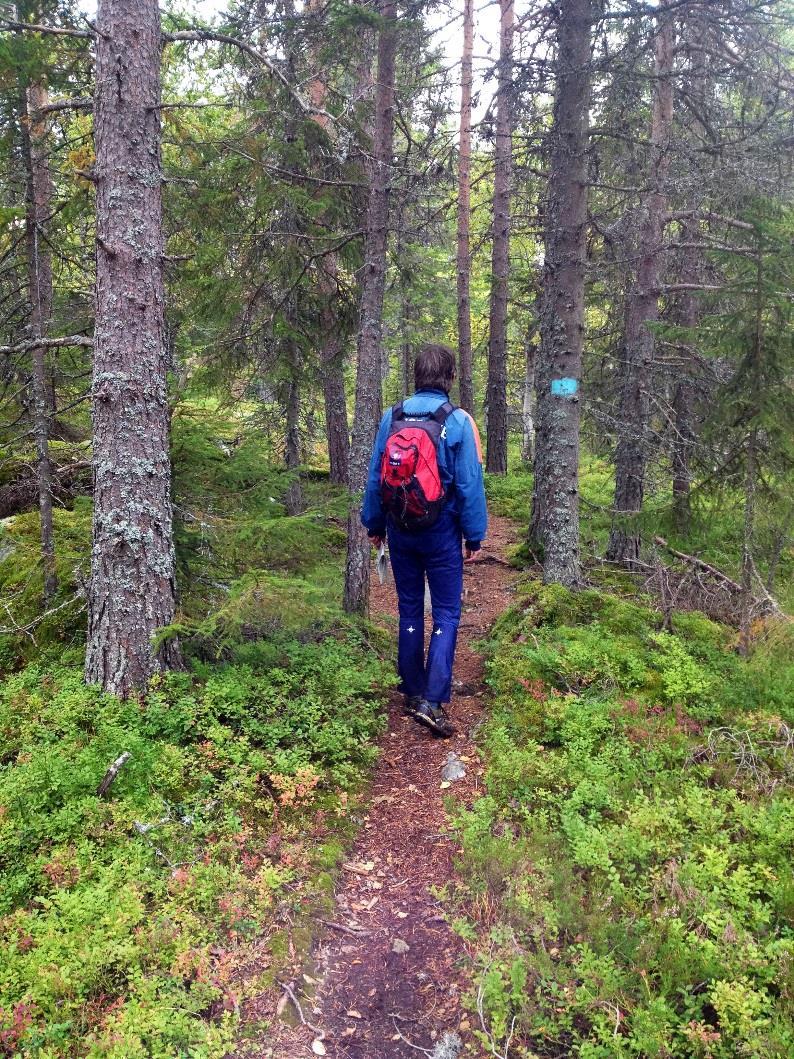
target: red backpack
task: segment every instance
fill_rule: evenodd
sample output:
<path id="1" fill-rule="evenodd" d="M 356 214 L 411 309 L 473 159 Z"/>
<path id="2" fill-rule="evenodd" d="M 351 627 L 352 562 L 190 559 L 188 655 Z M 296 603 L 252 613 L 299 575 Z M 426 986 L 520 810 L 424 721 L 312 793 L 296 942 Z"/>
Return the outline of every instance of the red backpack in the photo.
<path id="1" fill-rule="evenodd" d="M 381 464 L 380 489 L 383 506 L 399 528 L 409 532 L 429 528 L 435 524 L 443 508 L 446 497 L 438 466 L 438 443 L 446 434 L 446 421 L 455 409 L 448 401 L 441 405 L 434 412 L 411 416 L 407 415 L 401 402 L 393 407 L 390 427 Z"/>

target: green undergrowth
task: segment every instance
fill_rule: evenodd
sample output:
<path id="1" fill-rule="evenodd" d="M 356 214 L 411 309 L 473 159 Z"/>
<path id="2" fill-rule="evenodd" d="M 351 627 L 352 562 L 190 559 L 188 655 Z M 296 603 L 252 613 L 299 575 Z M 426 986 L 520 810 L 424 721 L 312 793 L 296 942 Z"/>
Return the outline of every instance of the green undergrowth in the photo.
<path id="1" fill-rule="evenodd" d="M 271 975 L 277 972 L 279 926 L 302 907 L 340 857 L 339 837 L 355 793 L 374 757 L 373 738 L 380 727 L 382 688 L 390 683 L 382 664 L 360 639 L 352 635 L 315 642 L 287 640 L 272 644 L 269 664 L 204 667 L 158 680 L 141 699 L 121 702 L 83 685 L 79 668 L 31 666 L 4 681 L 0 692 L 0 1054 L 39 1057 L 220 1057 L 230 1048 L 240 1001 L 263 983 L 240 980 L 248 944 L 265 945 Z M 111 763 L 125 751 L 131 755 L 104 799 L 96 788 Z"/>
<path id="2" fill-rule="evenodd" d="M 179 610 L 175 627 L 199 657 L 232 660 L 237 657 L 235 645 L 245 645 L 277 631 L 323 630 L 344 620 L 328 601 L 341 599 L 341 574 L 345 544 L 347 493 L 330 484 L 326 474 L 305 467 L 301 472 L 300 511 L 287 515 L 287 501 L 296 473 L 285 471 L 269 440 L 246 423 L 206 402 L 180 404 L 172 420 L 173 491 Z M 0 675 L 30 661 L 61 657 L 66 650 L 78 658 L 85 638 L 84 586 L 88 583 L 92 508 L 90 497 L 78 497 L 67 507 L 58 506 L 53 514 L 59 587 L 51 616 L 40 622 L 42 587 L 38 512 L 25 512 L 0 522 L 0 628 L 18 627 L 19 633 L 0 637 Z"/>
<path id="3" fill-rule="evenodd" d="M 645 561 L 652 562 L 655 557 L 674 563 L 667 552 L 654 544 L 654 537 L 661 536 L 674 548 L 704 559 L 735 579 L 739 580 L 744 526 L 744 496 L 740 490 L 692 491 L 690 517 L 684 531 L 676 525 L 672 508 L 672 493 L 668 482 L 659 478 L 662 469 L 656 467 L 653 472 L 656 477 L 649 485 L 643 511 L 633 522 L 643 538 Z M 580 467 L 580 541 L 582 558 L 590 569 L 597 569 L 606 550 L 611 530 L 614 498 L 614 472 L 607 460 L 583 450 Z M 774 562 L 774 594 L 786 612 L 794 612 L 794 547 L 780 545 L 779 533 L 790 521 L 784 489 L 773 486 L 758 508 L 754 538 L 756 560 L 766 582 L 770 561 Z M 532 467 L 519 460 L 516 445 L 510 445 L 510 475 L 485 475 L 490 512 L 514 519 L 523 528 L 529 524 L 533 485 Z M 515 552 L 516 564 L 527 566 L 540 556 L 531 556 L 528 547 L 522 544 Z"/>
<path id="4" fill-rule="evenodd" d="M 352 814 L 375 756 L 384 692 L 393 680 L 383 631 L 343 614 L 341 607 L 346 496 L 321 473 L 304 467 L 296 505 L 295 474 L 284 471 L 269 439 L 242 419 L 201 402 L 180 405 L 173 416 L 173 486 L 179 605 L 175 623 L 160 636 L 178 635 L 188 670 L 160 678 L 140 697 L 124 703 L 82 685 L 85 613 L 80 587 L 88 581 L 91 499 L 84 496 L 54 513 L 59 589 L 55 612 L 42 623 L 37 513 L 6 519 L 0 529 L 0 602 L 21 631 L 0 641 L 0 971 L 0 1054 L 45 1059 L 219 1058 L 233 1047 L 241 1003 L 273 982 L 309 936 L 313 916 L 332 898 L 333 876 L 355 824 Z M 96 790 L 111 763 L 125 752 L 131 754 L 104 798 Z"/>
<path id="5" fill-rule="evenodd" d="M 526 581 L 515 606 L 498 621 L 488 646 L 487 676 L 494 708 L 481 733 L 487 793 L 457 819 L 462 848 L 458 927 L 479 952 L 472 1005 L 483 1012 L 482 1042 L 494 1054 L 516 1056 L 646 1057 L 782 1057 L 794 1054 L 794 797 L 794 747 L 794 636 L 790 624 L 770 627 L 749 662 L 736 655 L 736 633 L 693 612 L 674 615 L 675 634 L 664 630 L 660 613 L 594 589 L 576 594 Z"/>

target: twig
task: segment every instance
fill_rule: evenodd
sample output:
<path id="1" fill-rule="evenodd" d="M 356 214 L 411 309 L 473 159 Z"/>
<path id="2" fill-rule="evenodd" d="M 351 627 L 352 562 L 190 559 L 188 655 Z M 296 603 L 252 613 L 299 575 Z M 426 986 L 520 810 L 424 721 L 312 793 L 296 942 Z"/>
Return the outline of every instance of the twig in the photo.
<path id="1" fill-rule="evenodd" d="M 325 1039 L 325 1032 L 311 1023 L 305 1017 L 301 1005 L 290 984 L 279 982 L 279 985 L 291 1000 L 295 1007 L 302 1024 L 312 1031 L 316 1035 L 316 1039 L 321 1040 Z"/>
<path id="2" fill-rule="evenodd" d="M 393 1016 L 392 1015 L 393 1026 L 400 1039 L 411 1048 L 432 1057 L 433 1053 L 431 1050 L 415 1044 L 402 1034 Z"/>
<path id="3" fill-rule="evenodd" d="M 353 928 L 337 922 L 324 919 L 320 919 L 320 922 L 330 928 L 349 935 L 359 937 L 369 935 L 371 932 L 362 927 L 357 928 Z"/>
<path id="4" fill-rule="evenodd" d="M 0 627 L 0 635 L 24 634 L 29 636 L 35 644 L 35 638 L 31 635 L 31 631 L 44 621 L 53 615 L 64 609 L 83 597 L 83 592 L 78 592 L 67 600 L 57 606 L 46 611 L 32 620 L 27 625 L 22 626 L 15 623 L 7 603 L 4 604 L 5 609 L 13 623 L 11 627 Z"/>

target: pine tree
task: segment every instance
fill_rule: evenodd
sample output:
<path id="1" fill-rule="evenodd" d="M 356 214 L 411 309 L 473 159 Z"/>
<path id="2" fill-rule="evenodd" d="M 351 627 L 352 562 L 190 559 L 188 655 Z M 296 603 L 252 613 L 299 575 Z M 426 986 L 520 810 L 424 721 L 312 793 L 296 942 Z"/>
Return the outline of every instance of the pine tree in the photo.
<path id="1" fill-rule="evenodd" d="M 470 413 L 474 413 L 470 289 L 471 255 L 470 250 L 471 198 L 472 102 L 474 13 L 473 0 L 463 0 L 463 46 L 461 66 L 461 96 L 459 138 L 457 226 L 457 314 L 459 366 L 458 373 L 461 406 Z"/>
<path id="2" fill-rule="evenodd" d="M 500 0 L 500 45 L 494 166 L 493 231 L 488 355 L 486 469 L 491 473 L 505 474 L 507 470 L 507 355 L 508 289 L 510 265 L 509 250 L 513 159 L 512 128 L 514 117 L 513 62 L 514 14 L 513 0 Z"/>
<path id="3" fill-rule="evenodd" d="M 377 429 L 381 408 L 382 320 L 389 218 L 389 195 L 394 129 L 394 103 L 395 59 L 397 47 L 397 12 L 394 0 L 381 0 L 380 11 L 383 21 L 378 37 L 377 76 L 373 157 L 371 168 L 365 242 L 365 259 L 361 283 L 360 316 L 357 354 L 356 393 L 352 443 L 350 452 L 348 486 L 354 499 L 348 519 L 348 538 L 343 607 L 349 612 L 364 612 L 369 604 L 370 550 L 367 534 L 360 521 L 357 499 L 365 486 L 369 459 Z"/>
<path id="4" fill-rule="evenodd" d="M 585 241 L 587 214 L 587 150 L 591 68 L 590 43 L 594 10 L 592 0 L 563 0 L 559 6 L 557 25 L 556 87 L 550 141 L 550 160 L 544 226 L 545 250 L 540 321 L 541 342 L 536 369 L 537 423 L 531 538 L 544 549 L 544 580 L 574 587 L 580 580 L 579 551 L 579 463 L 582 357 L 584 322 Z"/>
<path id="5" fill-rule="evenodd" d="M 92 388 L 94 485 L 93 541 L 85 679 L 123 696 L 143 686 L 161 667 L 179 664 L 178 650 L 172 641 L 156 649 L 153 634 L 173 621 L 175 610 L 175 578 L 170 487 L 169 416 L 164 315 L 160 129 L 160 18 L 157 0 L 100 0 L 97 18 L 95 116 L 97 239 L 96 323 Z"/>

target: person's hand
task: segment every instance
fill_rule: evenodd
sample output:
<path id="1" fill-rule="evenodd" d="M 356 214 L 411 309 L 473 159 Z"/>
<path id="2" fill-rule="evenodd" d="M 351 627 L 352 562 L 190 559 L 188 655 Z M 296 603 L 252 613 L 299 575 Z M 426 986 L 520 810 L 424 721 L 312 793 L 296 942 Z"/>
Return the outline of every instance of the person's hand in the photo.
<path id="1" fill-rule="evenodd" d="M 377 549 L 381 548 L 385 542 L 385 537 L 381 535 L 374 535 L 370 534 L 369 539 L 372 545 Z"/>
<path id="2" fill-rule="evenodd" d="M 481 548 L 473 549 L 467 545 L 464 549 L 464 563 L 471 563 L 476 562 L 481 558 L 482 554 Z"/>

